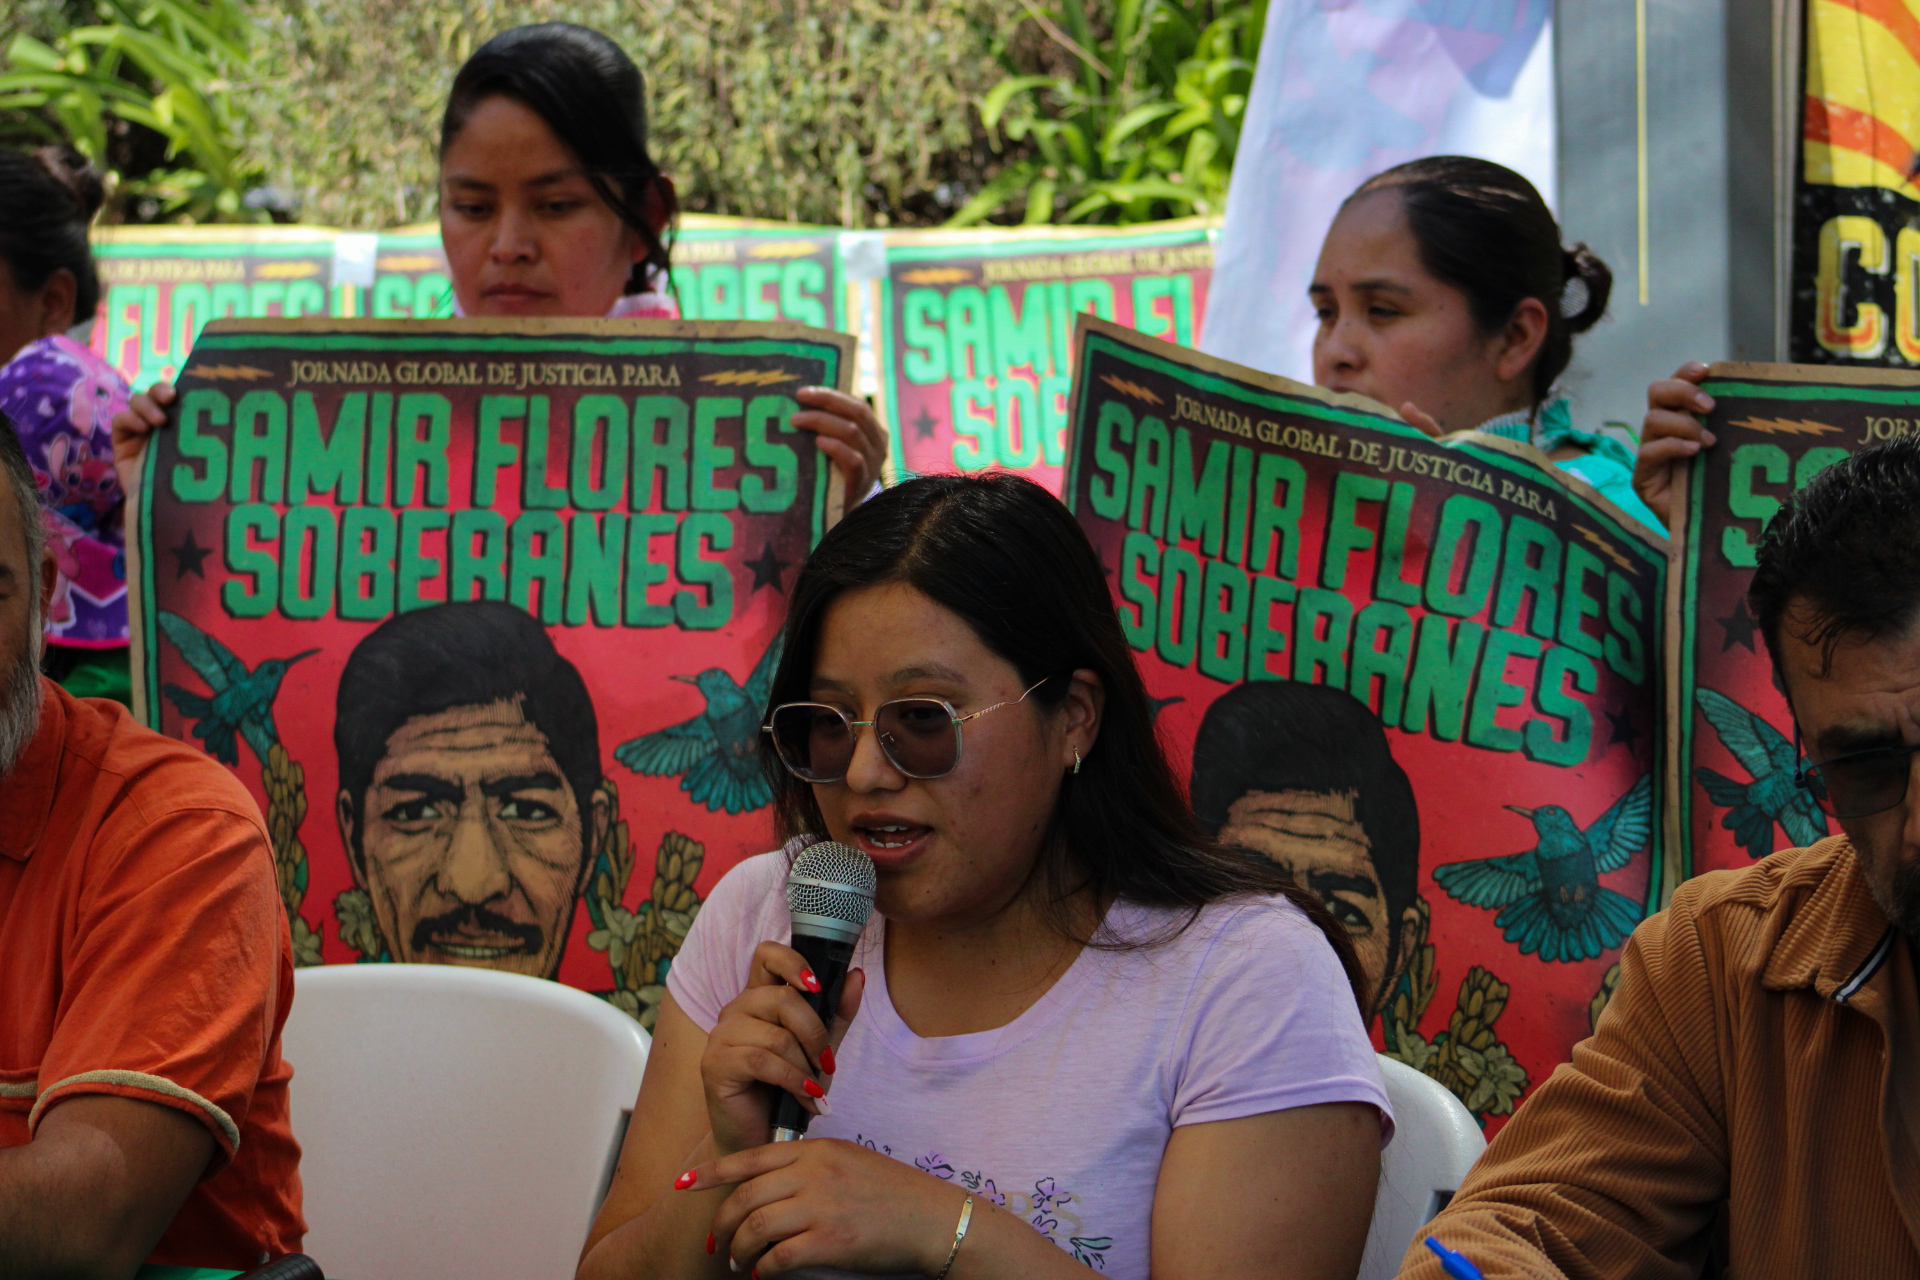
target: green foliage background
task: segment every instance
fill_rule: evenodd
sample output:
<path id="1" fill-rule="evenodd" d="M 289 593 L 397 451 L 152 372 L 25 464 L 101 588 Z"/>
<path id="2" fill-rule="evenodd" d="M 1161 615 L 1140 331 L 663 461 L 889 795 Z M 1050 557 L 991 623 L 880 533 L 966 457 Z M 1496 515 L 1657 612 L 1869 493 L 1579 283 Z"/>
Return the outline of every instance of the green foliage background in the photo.
<path id="1" fill-rule="evenodd" d="M 436 213 L 434 141 L 446 89 L 459 63 L 490 35 L 517 23 L 570 19 L 606 31 L 632 53 L 648 77 L 654 151 L 689 211 L 861 227 L 941 224 L 964 210 L 964 221 L 1129 221 L 1218 210 L 1242 105 L 1265 0 L 696 0 L 10 0 L 0 13 L 0 138 L 14 144 L 65 133 L 120 174 L 109 221 L 290 220 L 366 229 L 427 220 Z M 122 25 L 144 35 L 163 28 L 177 10 L 250 16 L 250 29 L 216 47 L 186 49 L 175 84 L 90 60 L 81 33 Z M 115 74 L 136 87 L 105 86 L 126 110 L 88 139 L 72 123 Z M 62 109 L 45 87 L 46 49 L 64 55 L 76 88 Z M 226 122 L 220 147 L 205 145 L 176 123 L 182 106 Z"/>

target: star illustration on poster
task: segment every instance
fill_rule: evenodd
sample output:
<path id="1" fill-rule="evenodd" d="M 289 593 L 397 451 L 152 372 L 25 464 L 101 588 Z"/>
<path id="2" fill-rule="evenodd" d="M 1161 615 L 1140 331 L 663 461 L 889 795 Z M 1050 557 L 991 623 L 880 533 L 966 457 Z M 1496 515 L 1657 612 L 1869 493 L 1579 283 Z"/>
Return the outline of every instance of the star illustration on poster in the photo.
<path id="1" fill-rule="evenodd" d="M 212 552 L 213 548 L 199 546 L 190 528 L 181 545 L 170 549 L 170 553 L 177 561 L 176 580 L 183 578 L 190 572 L 205 580 L 203 562 Z"/>
<path id="2" fill-rule="evenodd" d="M 1716 620 L 1724 631 L 1722 652 L 1728 651 L 1736 644 L 1742 645 L 1750 652 L 1756 652 L 1754 638 L 1758 624 L 1748 610 L 1745 598 L 1741 597 L 1736 602 L 1733 610 L 1727 617 Z"/>
<path id="3" fill-rule="evenodd" d="M 751 591 L 757 591 L 763 587 L 770 586 L 784 594 L 783 574 L 793 564 L 777 557 L 770 542 L 766 542 L 761 557 L 743 561 L 746 567 L 752 570 L 754 577 Z"/>
<path id="4" fill-rule="evenodd" d="M 930 440 L 935 438 L 936 431 L 940 424 L 938 420 L 923 406 L 912 424 L 916 429 L 918 440 Z"/>
<path id="5" fill-rule="evenodd" d="M 1631 753 L 1642 735 L 1632 721 L 1632 717 L 1629 711 L 1623 709 L 1619 711 L 1609 711 L 1605 713 L 1611 727 L 1609 744 L 1624 744 Z"/>

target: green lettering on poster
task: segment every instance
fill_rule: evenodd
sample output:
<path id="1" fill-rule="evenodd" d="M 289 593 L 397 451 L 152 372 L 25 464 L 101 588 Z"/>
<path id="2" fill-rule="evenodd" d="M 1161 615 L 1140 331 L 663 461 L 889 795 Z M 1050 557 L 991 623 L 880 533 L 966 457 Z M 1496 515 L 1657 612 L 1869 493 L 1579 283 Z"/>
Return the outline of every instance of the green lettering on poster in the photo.
<path id="1" fill-rule="evenodd" d="M 1466 737 L 1469 744 L 1484 749 L 1505 752 L 1518 751 L 1522 745 L 1522 731 L 1498 724 L 1497 715 L 1501 709 L 1521 705 L 1525 700 L 1530 685 L 1515 684 L 1508 677 L 1508 663 L 1511 658 L 1539 658 L 1544 648 L 1539 638 L 1521 633 L 1495 630 L 1489 633 L 1473 694 Z"/>
<path id="2" fill-rule="evenodd" d="M 394 563 L 398 540 L 398 522 L 395 513 L 386 507 L 350 507 L 343 513 L 339 578 L 339 617 L 351 621 L 379 621 L 393 614 L 395 602 Z M 494 515 L 490 512 L 473 514 Z"/>
<path id="3" fill-rule="evenodd" d="M 678 545 L 678 578 L 688 589 L 676 592 L 674 599 L 675 612 L 682 626 L 690 630 L 712 630 L 720 628 L 731 619 L 733 608 L 733 584 L 729 566 L 723 562 L 709 559 L 702 555 L 702 550 L 724 551 L 731 548 L 735 536 L 731 518 L 716 512 L 695 511 L 685 516 L 680 523 Z M 706 601 L 701 603 L 700 588 L 705 589 Z"/>
<path id="4" fill-rule="evenodd" d="M 302 504 L 310 496 L 327 496 L 342 507 L 360 503 L 366 438 L 367 393 L 349 392 L 340 401 L 330 433 L 323 428 L 313 393 L 299 390 L 293 396 L 291 451 L 288 485 L 288 502 Z"/>
<path id="5" fill-rule="evenodd" d="M 486 600 L 505 600 L 507 596 L 507 559 L 508 527 L 504 515 L 494 510 L 470 509 L 454 513 L 448 542 L 450 570 L 449 599 L 457 601 Z"/>

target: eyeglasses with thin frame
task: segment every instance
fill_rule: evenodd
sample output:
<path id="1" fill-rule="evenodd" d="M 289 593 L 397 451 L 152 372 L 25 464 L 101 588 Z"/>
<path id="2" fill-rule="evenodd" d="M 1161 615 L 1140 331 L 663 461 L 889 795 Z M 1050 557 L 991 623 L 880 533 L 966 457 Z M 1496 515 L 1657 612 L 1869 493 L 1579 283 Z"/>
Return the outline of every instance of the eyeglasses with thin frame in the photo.
<path id="1" fill-rule="evenodd" d="M 774 707 L 761 731 L 770 735 L 781 762 L 797 779 L 814 784 L 831 784 L 843 780 L 851 766 L 860 730 L 872 726 L 884 756 L 902 775 L 919 780 L 933 780 L 951 774 L 962 760 L 962 725 L 992 711 L 1022 702 L 1051 677 L 1047 676 L 1017 697 L 962 716 L 944 699 L 922 696 L 895 699 L 879 705 L 870 720 L 856 721 L 840 708 L 817 702 L 793 702 Z"/>
<path id="2" fill-rule="evenodd" d="M 1906 799 L 1912 772 L 1912 757 L 1920 751 L 1920 745 L 1876 748 L 1845 754 L 1796 768 L 1795 784 L 1807 792 L 1823 812 L 1837 819 L 1863 818 L 1894 808 Z M 1794 742 L 1796 759 L 1800 758 L 1800 735 L 1796 724 Z"/>

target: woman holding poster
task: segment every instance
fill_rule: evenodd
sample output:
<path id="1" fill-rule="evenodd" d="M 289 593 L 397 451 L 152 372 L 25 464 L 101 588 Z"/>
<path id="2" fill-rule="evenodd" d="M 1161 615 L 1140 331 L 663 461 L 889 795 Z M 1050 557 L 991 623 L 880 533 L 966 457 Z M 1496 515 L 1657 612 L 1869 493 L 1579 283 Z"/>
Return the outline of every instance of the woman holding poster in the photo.
<path id="1" fill-rule="evenodd" d="M 95 313 L 101 290 L 87 230 L 105 195 L 100 174 L 72 149 L 47 147 L 33 154 L 0 151 L 0 417 L 17 431 L 40 486 L 42 517 L 59 576 L 46 631 L 45 671 L 76 695 L 130 700 L 128 617 L 123 525 L 124 493 L 116 479 L 109 422 L 127 403 L 128 388 L 118 373 L 67 332 Z"/>
<path id="2" fill-rule="evenodd" d="M 1616 439 L 1576 428 L 1556 383 L 1571 360 L 1574 339 L 1604 315 L 1613 279 L 1607 265 L 1583 245 L 1566 248 L 1550 210 L 1528 179 L 1502 165 L 1471 157 L 1435 156 L 1396 166 L 1367 181 L 1344 203 L 1326 237 L 1309 291 L 1320 320 L 1314 343 L 1314 382 L 1333 391 L 1359 393 L 1397 408 L 1403 418 L 1433 436 L 1474 429 L 1532 444 L 1630 515 L 1657 531 L 1663 526 L 1632 489 L 1633 452 Z"/>
<path id="3" fill-rule="evenodd" d="M 648 154 L 643 77 L 628 55 L 606 35 L 574 24 L 550 23 L 511 28 L 478 49 L 455 77 L 442 123 L 440 158 L 441 232 L 460 316 L 501 318 L 587 316 L 677 319 L 679 308 L 662 287 L 669 278 L 669 228 L 677 208 L 674 186 Z M 816 433 L 819 447 L 844 472 L 850 497 L 867 494 L 879 479 L 887 435 L 865 401 L 825 387 L 801 389 L 793 426 Z M 148 433 L 163 424 L 176 392 L 170 383 L 156 383 L 114 418 L 115 453 L 123 484 L 135 484 Z"/>
<path id="4" fill-rule="evenodd" d="M 739 864 L 713 891 L 673 966 L 627 1146 L 578 1273 L 584 1278 L 788 1273 L 796 1268 L 962 1278 L 1102 1275 L 1130 1280 L 1265 1273 L 1282 1257 L 1291 1277 L 1351 1276 L 1362 1257 L 1390 1110 L 1361 1016 L 1364 987 L 1350 941 L 1318 901 L 1270 864 L 1212 842 L 1197 827 L 1154 730 L 1152 708 L 1091 544 L 1064 504 L 1024 477 L 992 474 L 916 478 L 864 504 L 825 536 L 795 583 L 785 649 L 771 687 L 768 742 L 782 782 L 775 803 L 789 847 Z M 878 891 L 831 1029 L 800 998 L 820 986 L 787 940 L 790 917 L 780 886 L 808 832 L 867 852 L 878 872 Z M 786 1090 L 814 1115 L 807 1141 L 769 1143 L 769 1092 Z"/>

